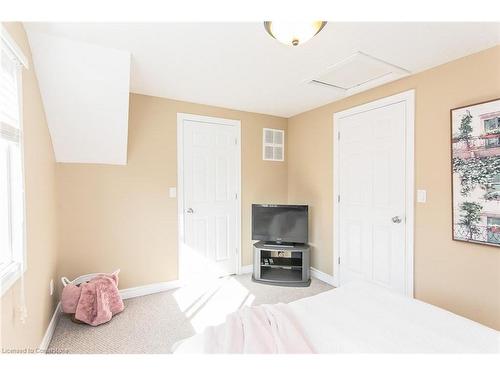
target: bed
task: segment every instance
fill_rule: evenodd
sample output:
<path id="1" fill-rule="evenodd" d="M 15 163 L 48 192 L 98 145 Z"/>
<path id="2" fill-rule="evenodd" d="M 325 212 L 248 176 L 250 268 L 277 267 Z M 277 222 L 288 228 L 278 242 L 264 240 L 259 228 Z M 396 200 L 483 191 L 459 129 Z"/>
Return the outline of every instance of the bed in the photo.
<path id="1" fill-rule="evenodd" d="M 432 305 L 413 299 L 398 295 L 371 283 L 356 282 L 316 295 L 289 303 L 286 311 L 294 322 L 298 322 L 304 340 L 308 342 L 314 353 L 500 353 L 500 332 Z M 174 345 L 173 353 L 208 353 L 211 346 L 209 332 L 204 332 Z M 253 332 L 244 332 L 247 336 Z"/>

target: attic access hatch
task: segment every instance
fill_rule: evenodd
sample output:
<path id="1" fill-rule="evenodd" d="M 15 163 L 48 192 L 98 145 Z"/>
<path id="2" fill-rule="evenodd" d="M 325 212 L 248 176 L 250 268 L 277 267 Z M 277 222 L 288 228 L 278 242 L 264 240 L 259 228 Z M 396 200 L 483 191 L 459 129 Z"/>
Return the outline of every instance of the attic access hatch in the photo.
<path id="1" fill-rule="evenodd" d="M 309 83 L 331 88 L 348 95 L 368 89 L 403 77 L 411 73 L 408 70 L 361 52 L 357 52 L 344 60 L 328 68 L 325 72 L 309 81 Z"/>

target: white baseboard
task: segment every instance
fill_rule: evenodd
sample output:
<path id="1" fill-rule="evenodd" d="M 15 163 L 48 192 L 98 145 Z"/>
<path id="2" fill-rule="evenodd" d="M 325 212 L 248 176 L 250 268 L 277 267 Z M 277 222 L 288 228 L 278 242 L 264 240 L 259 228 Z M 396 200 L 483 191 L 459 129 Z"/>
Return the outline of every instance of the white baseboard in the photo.
<path id="1" fill-rule="evenodd" d="M 244 274 L 253 273 L 253 266 L 251 263 L 250 265 L 246 265 L 241 267 L 240 272 L 240 274 Z"/>
<path id="2" fill-rule="evenodd" d="M 120 290 L 120 296 L 124 299 L 133 298 L 170 290 L 180 287 L 183 284 L 177 280 L 157 283 L 134 287 Z M 60 317 L 62 313 L 60 301 L 57 305 L 52 317 L 47 328 L 41 344 L 40 344 L 39 348 L 41 352 L 45 352 L 47 349 L 51 341 Z M 311 276 L 331 285 L 335 285 L 333 276 L 327 274 L 311 267 Z M 248 274 L 253 272 L 253 265 L 241 266 L 240 274 Z"/>
<path id="3" fill-rule="evenodd" d="M 120 295 L 122 299 L 126 299 L 133 298 L 166 291 L 177 288 L 181 286 L 181 283 L 177 280 L 157 283 L 134 287 L 120 290 Z"/>
<path id="4" fill-rule="evenodd" d="M 122 289 L 119 292 L 122 299 L 127 299 L 151 294 L 165 291 L 177 288 L 182 284 L 176 280 L 175 281 L 155 283 L 132 288 Z M 46 331 L 39 348 L 40 353 L 45 353 L 51 341 L 60 317 L 62 313 L 61 303 L 60 301 L 57 305 Z"/>
<path id="5" fill-rule="evenodd" d="M 334 286 L 336 286 L 334 281 L 334 277 L 333 276 L 318 270 L 312 267 L 310 267 L 310 272 L 311 276 L 328 284 Z"/>
<path id="6" fill-rule="evenodd" d="M 61 309 L 61 303 L 59 302 L 56 307 L 54 311 L 53 315 L 46 330 L 45 334 L 39 347 L 39 353 L 45 353 L 51 341 L 56 328 L 58 322 L 62 312 Z"/>

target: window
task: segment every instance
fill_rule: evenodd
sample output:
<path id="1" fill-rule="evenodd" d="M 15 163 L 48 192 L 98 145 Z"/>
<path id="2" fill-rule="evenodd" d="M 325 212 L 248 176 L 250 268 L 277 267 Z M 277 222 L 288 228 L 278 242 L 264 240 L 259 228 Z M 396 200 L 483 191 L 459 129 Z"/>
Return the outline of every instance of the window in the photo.
<path id="1" fill-rule="evenodd" d="M 492 117 L 494 118 L 486 119 L 484 120 L 484 124 L 485 132 L 488 133 L 498 133 L 500 130 L 500 118 L 498 117 Z"/>
<path id="2" fill-rule="evenodd" d="M 491 138 L 486 138 L 485 145 L 486 148 L 500 147 L 500 117 L 492 117 L 484 120 L 484 128 L 487 135 L 490 135 Z"/>
<path id="3" fill-rule="evenodd" d="M 487 149 L 488 148 L 499 147 L 500 145 L 500 139 L 497 135 L 497 137 L 491 138 L 487 138 L 486 141 L 485 145 Z"/>
<path id="4" fill-rule="evenodd" d="M 490 178 L 488 183 L 486 187 L 486 190 L 485 199 L 490 200 L 500 200 L 500 173 L 499 173 Z"/>
<path id="5" fill-rule="evenodd" d="M 263 160 L 284 161 L 284 130 L 264 128 L 263 131 Z"/>
<path id="6" fill-rule="evenodd" d="M 24 245 L 24 194 L 22 148 L 21 90 L 21 73 L 23 58 L 18 58 L 19 54 L 11 40 L 2 27 L 0 73 L 0 284 L 2 294 L 19 278 L 24 267 L 25 258 Z"/>

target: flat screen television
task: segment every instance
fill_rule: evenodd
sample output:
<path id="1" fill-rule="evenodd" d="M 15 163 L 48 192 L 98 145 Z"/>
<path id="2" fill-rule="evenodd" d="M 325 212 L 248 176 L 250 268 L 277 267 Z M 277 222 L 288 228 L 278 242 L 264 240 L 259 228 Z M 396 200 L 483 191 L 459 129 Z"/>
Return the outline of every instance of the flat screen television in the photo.
<path id="1" fill-rule="evenodd" d="M 281 244 L 286 243 L 308 243 L 308 205 L 282 205 L 260 204 L 252 204 L 252 239 Z"/>

